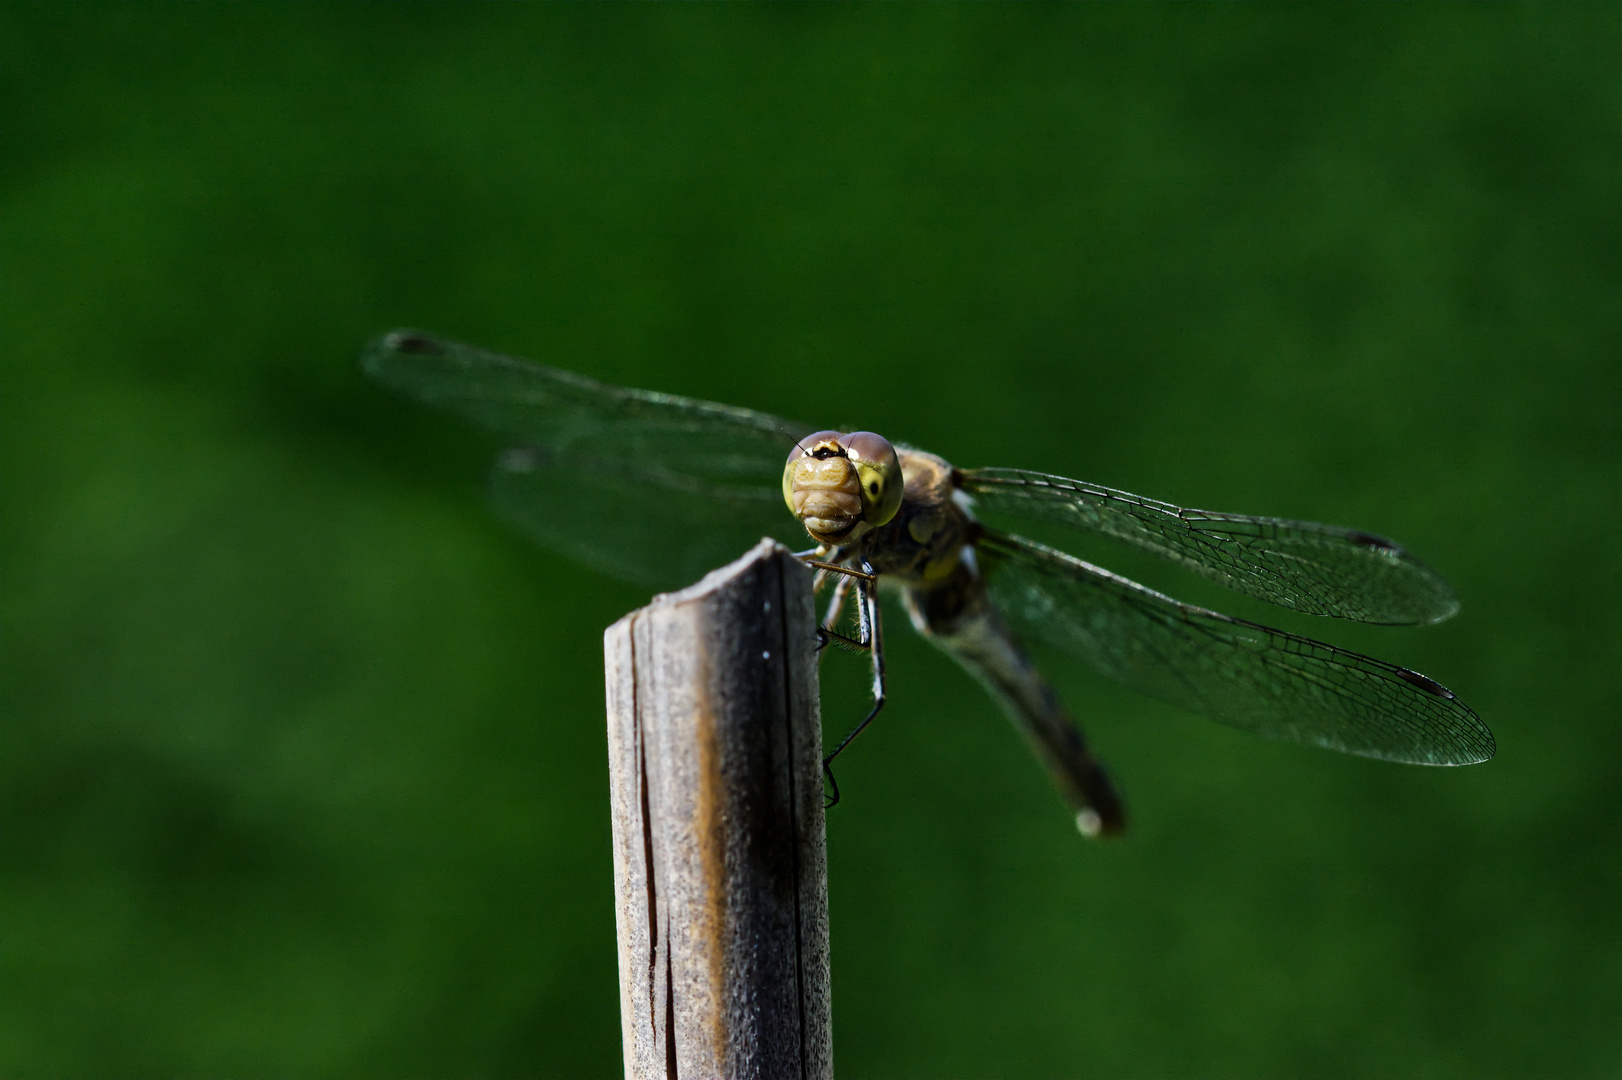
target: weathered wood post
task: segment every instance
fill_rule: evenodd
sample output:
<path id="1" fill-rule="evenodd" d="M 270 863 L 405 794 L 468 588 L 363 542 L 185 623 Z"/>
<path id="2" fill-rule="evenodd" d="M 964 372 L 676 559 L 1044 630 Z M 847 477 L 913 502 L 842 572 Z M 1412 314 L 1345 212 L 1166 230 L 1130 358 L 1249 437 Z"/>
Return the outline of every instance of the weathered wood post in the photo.
<path id="1" fill-rule="evenodd" d="M 831 1078 L 825 836 L 820 771 L 821 737 L 811 572 L 784 547 L 765 539 L 744 557 L 680 592 L 664 595 L 607 628 L 605 644 L 620 986 L 625 1067 L 628 1078 Z"/>

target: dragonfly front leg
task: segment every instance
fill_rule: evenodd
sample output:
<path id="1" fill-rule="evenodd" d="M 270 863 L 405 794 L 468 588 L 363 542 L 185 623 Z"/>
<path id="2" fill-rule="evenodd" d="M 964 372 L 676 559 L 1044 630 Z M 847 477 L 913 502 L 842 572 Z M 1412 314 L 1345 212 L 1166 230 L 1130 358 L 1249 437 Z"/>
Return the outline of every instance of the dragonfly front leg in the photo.
<path id="1" fill-rule="evenodd" d="M 880 613 L 875 592 L 871 567 L 863 562 L 864 576 L 855 578 L 857 593 L 858 638 L 853 644 L 868 651 L 871 661 L 873 706 L 867 715 L 823 760 L 823 771 L 830 790 L 825 799 L 825 810 L 832 807 L 840 801 L 839 788 L 831 768 L 832 761 L 869 725 L 882 709 L 886 699 L 884 655 L 882 644 Z"/>
<path id="2" fill-rule="evenodd" d="M 834 561 L 822 561 L 821 555 L 839 559 L 845 556 L 838 550 L 830 554 L 823 547 L 809 552 L 797 553 L 797 557 L 818 571 L 813 584 L 814 591 L 820 589 L 829 578 L 838 578 L 829 606 L 817 629 L 819 651 L 831 643 L 855 651 L 866 651 L 868 644 L 865 629 L 860 630 L 858 638 L 852 638 L 835 630 L 853 581 L 870 585 L 876 581 L 876 575 L 864 561 L 864 570 L 857 570 Z M 858 623 L 864 628 L 866 617 L 859 603 L 858 608 Z"/>

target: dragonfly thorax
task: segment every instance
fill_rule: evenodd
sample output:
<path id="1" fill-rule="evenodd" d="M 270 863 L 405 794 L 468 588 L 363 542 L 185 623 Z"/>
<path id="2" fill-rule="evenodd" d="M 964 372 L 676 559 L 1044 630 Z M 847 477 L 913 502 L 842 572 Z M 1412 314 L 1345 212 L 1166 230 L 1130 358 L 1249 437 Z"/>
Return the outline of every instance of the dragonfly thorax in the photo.
<path id="1" fill-rule="evenodd" d="M 824 544 L 845 545 L 891 520 L 900 506 L 903 493 L 902 469 L 894 449 L 888 441 L 870 432 L 841 433 L 829 430 L 803 438 L 788 457 L 783 473 L 783 494 L 788 507 L 813 538 Z"/>

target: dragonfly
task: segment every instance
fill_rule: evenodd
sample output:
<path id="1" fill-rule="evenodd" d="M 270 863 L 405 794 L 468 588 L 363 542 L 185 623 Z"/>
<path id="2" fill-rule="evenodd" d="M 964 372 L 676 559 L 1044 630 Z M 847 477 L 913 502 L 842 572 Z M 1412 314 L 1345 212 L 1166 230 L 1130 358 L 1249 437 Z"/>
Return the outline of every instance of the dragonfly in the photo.
<path id="1" fill-rule="evenodd" d="M 1388 761 L 1428 765 L 1467 765 L 1489 760 L 1497 749 L 1489 727 L 1445 686 L 1418 672 L 1302 636 L 1187 604 L 1052 547 L 988 525 L 983 518 L 1013 516 L 1107 537 L 1155 555 L 1238 592 L 1291 610 L 1372 624 L 1419 625 L 1443 621 L 1458 611 L 1457 595 L 1441 577 L 1395 542 L 1369 532 L 1302 521 L 1196 510 L 1069 478 L 1009 467 L 965 468 L 870 432 L 819 430 L 755 410 L 622 386 L 409 330 L 396 330 L 367 345 L 359 365 L 373 380 L 420 402 L 448 410 L 509 442 L 490 475 L 488 498 L 499 515 L 544 545 L 613 576 L 658 589 L 680 588 L 768 535 L 796 548 L 809 536 L 817 546 L 799 553 L 831 595 L 818 640 L 865 653 L 871 660 L 873 709 L 824 760 L 830 805 L 839 798 L 830 763 L 884 707 L 886 686 L 878 591 L 898 594 L 913 627 L 980 682 L 1032 748 L 1086 836 L 1117 834 L 1126 826 L 1125 806 L 1109 775 L 1021 640 L 1038 640 L 1153 698 L 1257 735 Z"/>

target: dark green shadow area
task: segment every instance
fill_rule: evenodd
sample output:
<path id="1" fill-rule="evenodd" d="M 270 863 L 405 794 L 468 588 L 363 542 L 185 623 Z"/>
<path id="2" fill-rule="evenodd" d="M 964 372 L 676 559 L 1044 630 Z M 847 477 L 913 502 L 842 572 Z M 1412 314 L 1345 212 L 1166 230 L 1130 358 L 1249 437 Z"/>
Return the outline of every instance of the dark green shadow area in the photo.
<path id="1" fill-rule="evenodd" d="M 1611 1076 L 1622 1066 L 1621 536 L 1618 176 L 1622 12 L 1614 6 L 1088 7 L 5 6 L 0 10 L 0 948 L 0 1073 L 25 1076 L 608 1076 L 620 1071 L 601 677 L 601 629 L 646 596 L 511 537 L 480 505 L 486 441 L 364 383 L 352 359 L 376 332 L 407 324 L 621 382 L 889 434 L 959 462 L 1040 468 L 1207 508 L 1335 521 L 1399 538 L 1453 581 L 1463 612 L 1428 630 L 1378 630 L 1283 615 L 1104 545 L 1080 552 L 1174 594 L 1410 665 L 1455 689 L 1497 732 L 1499 758 L 1462 771 L 1404 768 L 1260 742 L 1128 693 L 1053 657 L 1054 677 L 1126 790 L 1134 831 L 1109 847 L 1084 843 L 991 702 L 890 614 L 892 706 L 845 759 L 830 838 L 836 1062 L 846 1076 Z M 860 708 L 861 677 L 837 656 L 824 665 L 830 730 Z"/>

